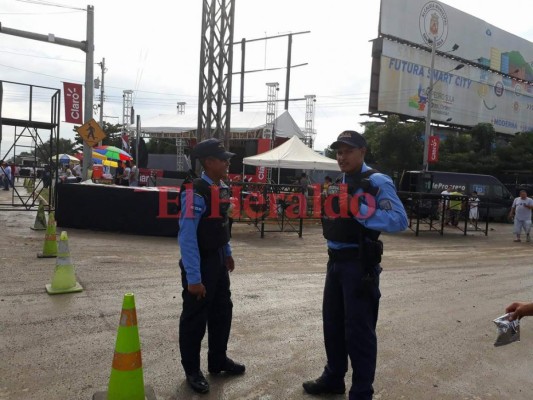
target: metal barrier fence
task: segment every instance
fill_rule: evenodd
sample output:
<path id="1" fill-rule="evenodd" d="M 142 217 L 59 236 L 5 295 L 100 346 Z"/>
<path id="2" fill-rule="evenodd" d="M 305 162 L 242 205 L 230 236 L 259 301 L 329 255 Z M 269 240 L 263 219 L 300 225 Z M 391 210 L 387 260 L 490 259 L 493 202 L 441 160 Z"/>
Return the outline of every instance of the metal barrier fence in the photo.
<path id="1" fill-rule="evenodd" d="M 409 220 L 409 228 L 418 236 L 420 232 L 437 232 L 443 236 L 446 227 L 452 228 L 461 232 L 466 236 L 469 231 L 482 233 L 486 236 L 488 235 L 489 211 L 492 203 L 481 201 L 477 204 L 478 210 L 479 218 L 475 220 L 469 220 L 470 204 L 466 195 L 446 195 L 415 192 L 397 192 L 406 210 Z"/>
<path id="2" fill-rule="evenodd" d="M 319 219 L 321 207 L 320 192 L 315 197 L 313 190 L 319 190 L 319 185 L 315 188 L 310 185 L 308 193 L 302 193 L 302 187 L 297 185 L 232 182 L 230 190 L 238 209 L 233 215 L 232 222 L 243 222 L 253 224 L 260 232 L 263 239 L 265 232 L 295 232 L 302 238 L 303 228 L 304 219 Z"/>

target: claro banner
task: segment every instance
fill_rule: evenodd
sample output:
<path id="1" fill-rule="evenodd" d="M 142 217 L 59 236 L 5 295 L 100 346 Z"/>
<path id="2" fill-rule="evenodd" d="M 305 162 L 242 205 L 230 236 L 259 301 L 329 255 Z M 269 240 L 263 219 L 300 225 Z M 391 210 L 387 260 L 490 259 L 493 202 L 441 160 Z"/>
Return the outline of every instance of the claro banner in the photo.
<path id="1" fill-rule="evenodd" d="M 79 124 L 83 124 L 82 99 L 82 85 L 73 83 L 63 82 L 64 86 L 64 93 L 65 115 L 65 121 L 69 123 Z"/>
<path id="2" fill-rule="evenodd" d="M 428 162 L 431 163 L 437 163 L 438 161 L 438 155 L 440 138 L 437 136 L 431 136 L 429 137 L 428 156 Z"/>

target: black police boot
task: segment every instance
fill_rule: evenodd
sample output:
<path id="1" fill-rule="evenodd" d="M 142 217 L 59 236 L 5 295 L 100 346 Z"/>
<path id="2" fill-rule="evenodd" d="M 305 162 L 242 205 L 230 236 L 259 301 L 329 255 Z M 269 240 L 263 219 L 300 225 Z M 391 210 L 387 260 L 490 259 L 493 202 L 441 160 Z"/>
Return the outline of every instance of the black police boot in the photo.
<path id="1" fill-rule="evenodd" d="M 229 375 L 239 375 L 244 374 L 245 370 L 245 365 L 235 362 L 228 357 L 220 367 L 216 368 L 210 366 L 208 369 L 209 373 L 214 374 L 218 374 L 223 372 Z"/>
<path id="2" fill-rule="evenodd" d="M 187 382 L 189 385 L 195 392 L 200 393 L 207 393 L 209 390 L 209 384 L 208 382 L 201 371 L 197 371 L 197 372 L 189 374 L 186 374 L 186 378 Z"/>
<path id="3" fill-rule="evenodd" d="M 303 383 L 303 388 L 307 393 L 316 395 L 321 394 L 345 394 L 345 384 L 339 385 L 333 385 L 328 382 L 325 378 L 321 376 L 317 380 L 307 381 Z"/>

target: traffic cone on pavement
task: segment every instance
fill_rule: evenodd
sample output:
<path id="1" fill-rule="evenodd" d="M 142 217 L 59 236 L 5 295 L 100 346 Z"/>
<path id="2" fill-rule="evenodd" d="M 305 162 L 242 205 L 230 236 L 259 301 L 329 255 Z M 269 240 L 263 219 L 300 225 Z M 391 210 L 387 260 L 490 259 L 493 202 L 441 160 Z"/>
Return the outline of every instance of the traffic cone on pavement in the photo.
<path id="1" fill-rule="evenodd" d="M 61 234 L 58 249 L 57 260 L 53 278 L 51 284 L 47 284 L 46 287 L 48 294 L 57 294 L 79 292 L 83 290 L 83 288 L 76 280 L 74 268 L 71 262 L 69 249 L 67 232 L 63 231 Z"/>
<path id="2" fill-rule="evenodd" d="M 157 400 L 153 389 L 149 386 L 144 386 L 140 343 L 138 331 L 134 296 L 131 292 L 124 295 L 122 310 L 118 330 L 110 378 L 107 392 L 98 392 L 93 396 L 93 400 Z"/>
<path id="3" fill-rule="evenodd" d="M 44 208 L 44 202 L 40 199 L 38 211 L 36 217 L 33 228 L 32 226 L 31 229 L 33 230 L 45 230 L 47 229 L 47 225 L 45 213 Z"/>
<path id="4" fill-rule="evenodd" d="M 53 210 L 49 214 L 49 218 L 47 226 L 43 248 L 43 252 L 37 254 L 37 258 L 53 258 L 57 257 L 57 250 L 56 227 L 56 223 Z"/>

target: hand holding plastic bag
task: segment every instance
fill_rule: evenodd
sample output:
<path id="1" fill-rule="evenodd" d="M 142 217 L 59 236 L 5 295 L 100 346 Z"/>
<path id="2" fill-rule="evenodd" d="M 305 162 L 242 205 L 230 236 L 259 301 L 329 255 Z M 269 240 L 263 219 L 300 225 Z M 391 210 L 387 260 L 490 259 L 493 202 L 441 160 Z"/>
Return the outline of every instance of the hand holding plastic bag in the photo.
<path id="1" fill-rule="evenodd" d="M 502 346 L 516 341 L 520 341 L 520 327 L 518 318 L 512 321 L 509 320 L 510 312 L 493 320 L 497 327 L 498 333 L 494 346 Z"/>

